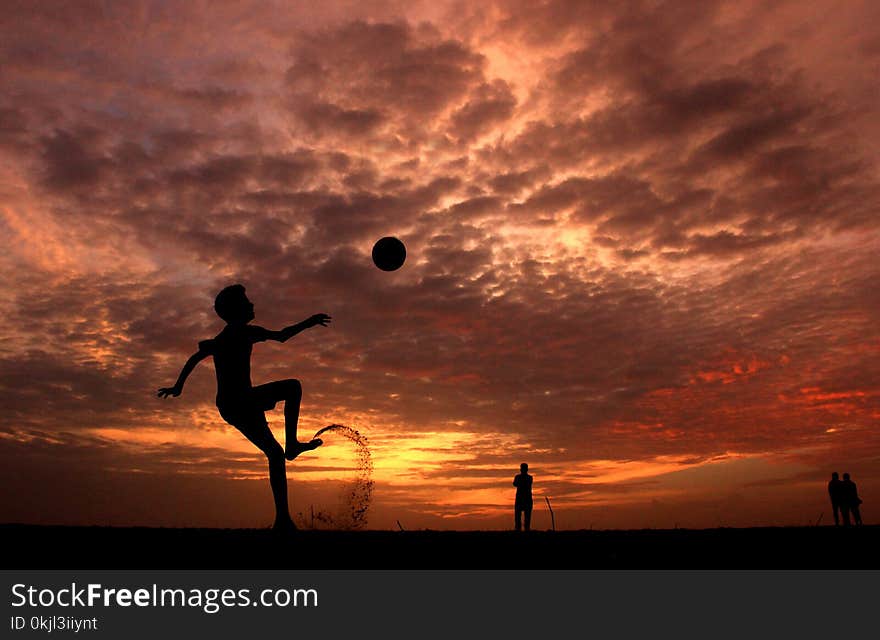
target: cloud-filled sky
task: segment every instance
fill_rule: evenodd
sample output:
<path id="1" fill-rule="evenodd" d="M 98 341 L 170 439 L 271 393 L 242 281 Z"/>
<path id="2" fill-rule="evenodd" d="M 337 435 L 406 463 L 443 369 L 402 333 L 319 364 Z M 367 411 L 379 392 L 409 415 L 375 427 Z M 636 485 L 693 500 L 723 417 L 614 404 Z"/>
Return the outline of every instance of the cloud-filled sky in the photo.
<path id="1" fill-rule="evenodd" d="M 547 2 L 8 2 L 0 19 L 0 261 L 5 293 L 0 299 L 0 479 L 0 521 L 87 524 L 267 526 L 272 506 L 263 456 L 216 413 L 211 361 L 199 365 L 180 398 L 159 400 L 154 390 L 171 385 L 196 344 L 223 328 L 211 305 L 221 287 L 240 281 L 256 307 L 256 323 L 276 330 L 320 311 L 333 315 L 332 327 L 311 329 L 284 344 L 254 347 L 253 382 L 295 377 L 303 381 L 302 434 L 336 421 L 356 427 L 370 439 L 375 470 L 370 527 L 508 528 L 512 514 L 512 478 L 524 460 L 535 475 L 536 527 L 550 526 L 543 499 L 551 498 L 560 527 L 690 527 L 801 524 L 831 517 L 825 486 L 831 471 L 850 471 L 864 499 L 867 522 L 880 494 L 880 101 L 880 5 L 869 2 Z M 353 476 L 354 451 L 339 439 L 289 465 L 293 512 L 336 512 Z M 372 244 L 388 234 L 406 242 L 405 267 L 388 274 L 371 265 Z M 280 438 L 284 419 L 278 410 L 268 417 Z"/>

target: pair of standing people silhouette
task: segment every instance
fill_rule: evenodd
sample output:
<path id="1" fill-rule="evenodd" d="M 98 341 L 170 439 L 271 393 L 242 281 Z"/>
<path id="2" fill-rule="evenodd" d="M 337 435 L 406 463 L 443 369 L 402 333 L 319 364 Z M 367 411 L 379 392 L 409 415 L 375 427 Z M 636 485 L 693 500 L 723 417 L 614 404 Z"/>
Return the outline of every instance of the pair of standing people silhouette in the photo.
<path id="1" fill-rule="evenodd" d="M 862 522 L 859 505 L 863 502 L 858 495 L 857 486 L 850 478 L 849 473 L 844 473 L 841 481 L 837 472 L 833 472 L 832 477 L 828 484 L 828 490 L 831 501 L 835 526 L 839 526 L 842 518 L 844 526 L 850 526 L 851 514 L 854 524 L 861 526 Z"/>

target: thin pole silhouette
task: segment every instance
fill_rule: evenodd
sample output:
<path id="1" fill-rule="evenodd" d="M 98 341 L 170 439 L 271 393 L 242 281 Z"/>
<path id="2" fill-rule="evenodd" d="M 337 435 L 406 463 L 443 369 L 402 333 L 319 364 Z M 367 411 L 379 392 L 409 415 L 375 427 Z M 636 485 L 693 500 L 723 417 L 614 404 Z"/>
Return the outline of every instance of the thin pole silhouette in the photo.
<path id="1" fill-rule="evenodd" d="M 554 514 L 549 498 L 545 495 L 545 500 L 547 504 L 551 517 L 552 529 L 555 533 L 556 529 L 555 522 L 555 518 Z"/>

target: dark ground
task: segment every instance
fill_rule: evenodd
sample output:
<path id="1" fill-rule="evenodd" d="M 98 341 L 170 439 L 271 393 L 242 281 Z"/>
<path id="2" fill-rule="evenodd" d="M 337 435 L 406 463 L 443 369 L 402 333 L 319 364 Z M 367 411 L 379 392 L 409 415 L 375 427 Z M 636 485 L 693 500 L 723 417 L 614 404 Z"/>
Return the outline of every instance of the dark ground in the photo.
<path id="1" fill-rule="evenodd" d="M 0 525 L 1 569 L 512 569 L 880 569 L 880 527 L 843 528 L 825 527 L 729 528 L 698 530 L 608 530 L 516 533 L 512 531 L 302 531 L 282 536 L 265 529 L 199 529 L 35 526 L 10 524 Z"/>

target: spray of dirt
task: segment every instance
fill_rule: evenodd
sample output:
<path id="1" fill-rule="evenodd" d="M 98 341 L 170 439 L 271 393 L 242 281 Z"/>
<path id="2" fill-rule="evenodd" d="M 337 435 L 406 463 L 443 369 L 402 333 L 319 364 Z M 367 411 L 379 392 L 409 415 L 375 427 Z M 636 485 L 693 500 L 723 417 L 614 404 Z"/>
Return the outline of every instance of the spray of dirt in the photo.
<path id="1" fill-rule="evenodd" d="M 321 513 L 321 521 L 335 528 L 345 528 L 356 529 L 363 528 L 367 522 L 367 513 L 371 499 L 373 487 L 372 474 L 373 466 L 367 438 L 355 429 L 344 425 L 336 424 L 331 424 L 317 431 L 312 438 L 323 438 L 326 442 L 326 435 L 341 435 L 355 444 L 357 459 L 357 474 L 354 484 L 346 496 L 343 512 L 338 521 Z"/>

